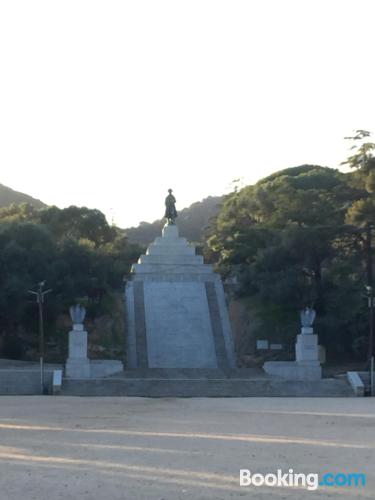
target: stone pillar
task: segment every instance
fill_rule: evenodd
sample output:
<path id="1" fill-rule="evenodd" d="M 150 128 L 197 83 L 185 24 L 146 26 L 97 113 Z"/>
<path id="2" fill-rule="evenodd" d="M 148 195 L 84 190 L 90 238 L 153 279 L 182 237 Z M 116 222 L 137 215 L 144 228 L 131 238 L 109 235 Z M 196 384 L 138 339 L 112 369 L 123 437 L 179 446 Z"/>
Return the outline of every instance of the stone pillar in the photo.
<path id="1" fill-rule="evenodd" d="M 319 356 L 318 336 L 313 333 L 313 327 L 301 327 L 301 334 L 297 335 L 297 339 L 295 347 L 296 357 L 296 363 L 299 367 L 300 372 L 302 379 L 309 380 L 319 380 L 322 376 L 322 371 Z"/>
<path id="2" fill-rule="evenodd" d="M 322 379 L 322 371 L 319 359 L 319 355 L 318 336 L 313 333 L 313 327 L 301 327 L 301 334 L 297 335 L 297 339 L 295 347 L 296 359 L 295 361 L 273 361 L 265 362 L 263 367 L 266 372 L 271 375 L 279 376 L 286 379 L 293 380 L 307 381 L 318 380 Z"/>
<path id="3" fill-rule="evenodd" d="M 69 333 L 69 356 L 66 363 L 65 372 L 66 377 L 73 378 L 90 378 L 90 362 L 87 356 L 87 331 L 84 330 L 83 324 L 74 324 L 73 329 Z"/>
<path id="4" fill-rule="evenodd" d="M 295 347 L 296 357 L 296 362 L 319 362 L 318 336 L 313 333 L 313 327 L 302 327 L 301 334 L 297 335 L 297 339 Z"/>

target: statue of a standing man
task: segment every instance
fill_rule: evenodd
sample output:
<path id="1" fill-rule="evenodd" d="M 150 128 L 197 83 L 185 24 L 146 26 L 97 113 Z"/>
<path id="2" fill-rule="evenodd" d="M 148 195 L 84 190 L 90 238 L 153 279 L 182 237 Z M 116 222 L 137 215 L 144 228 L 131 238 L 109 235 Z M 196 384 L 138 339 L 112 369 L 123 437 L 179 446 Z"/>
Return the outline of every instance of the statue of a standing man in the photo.
<path id="1" fill-rule="evenodd" d="M 176 200 L 172 193 L 172 189 L 169 189 L 168 192 L 169 193 L 165 200 L 165 213 L 164 217 L 167 219 L 167 223 L 172 225 L 175 224 L 175 220 L 177 216 L 177 211 L 175 207 Z"/>

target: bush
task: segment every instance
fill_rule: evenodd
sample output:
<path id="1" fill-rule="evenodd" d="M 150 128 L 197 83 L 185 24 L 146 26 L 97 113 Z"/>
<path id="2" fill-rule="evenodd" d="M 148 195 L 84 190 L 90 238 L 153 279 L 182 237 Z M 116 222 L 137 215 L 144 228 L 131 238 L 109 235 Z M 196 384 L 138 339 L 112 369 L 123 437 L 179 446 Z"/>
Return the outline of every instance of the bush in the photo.
<path id="1" fill-rule="evenodd" d="M 22 341 L 20 338 L 13 336 L 7 336 L 4 338 L 3 347 L 3 355 L 5 358 L 17 360 L 21 359 L 23 354 L 23 350 Z"/>

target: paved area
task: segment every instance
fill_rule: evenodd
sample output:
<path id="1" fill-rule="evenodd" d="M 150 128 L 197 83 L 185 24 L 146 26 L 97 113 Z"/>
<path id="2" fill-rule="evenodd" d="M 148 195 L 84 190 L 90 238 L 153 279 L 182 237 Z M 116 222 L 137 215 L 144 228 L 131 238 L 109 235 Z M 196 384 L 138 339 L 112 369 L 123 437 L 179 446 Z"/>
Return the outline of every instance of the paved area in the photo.
<path id="1" fill-rule="evenodd" d="M 4 396 L 0 398 L 0 500 L 53 500 L 57 499 L 104 500 L 254 499 L 375 498 L 375 399 L 366 398 L 356 399 L 313 398 L 183 399 L 32 397 Z M 241 468 L 261 473 L 286 472 L 291 468 L 297 473 L 342 473 L 361 472 L 367 475 L 365 487 L 322 487 L 311 492 L 300 486 L 296 488 L 261 486 L 239 487 L 239 472 Z"/>

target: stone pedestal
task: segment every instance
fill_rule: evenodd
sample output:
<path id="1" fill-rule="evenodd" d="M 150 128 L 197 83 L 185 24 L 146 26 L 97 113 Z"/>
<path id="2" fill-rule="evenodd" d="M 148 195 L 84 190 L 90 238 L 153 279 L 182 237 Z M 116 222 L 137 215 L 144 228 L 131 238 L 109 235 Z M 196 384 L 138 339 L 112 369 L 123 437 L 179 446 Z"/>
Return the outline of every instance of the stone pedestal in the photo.
<path id="1" fill-rule="evenodd" d="M 311 362 L 282 361 L 271 361 L 264 363 L 263 367 L 264 371 L 270 375 L 276 376 L 288 380 L 309 381 L 320 380 L 322 377 L 321 367 L 319 363 Z"/>
<path id="2" fill-rule="evenodd" d="M 83 330 L 83 325 L 75 324 L 72 331 L 69 332 L 69 356 L 66 363 L 65 372 L 66 377 L 73 378 L 90 378 L 90 362 L 87 356 L 87 332 Z"/>
<path id="3" fill-rule="evenodd" d="M 308 334 L 303 333 L 297 336 L 297 341 L 295 346 L 296 360 L 298 362 L 319 362 L 319 358 L 318 339 L 317 335 L 313 334 L 314 333 Z"/>
<path id="4" fill-rule="evenodd" d="M 127 329 L 127 368 L 229 368 L 235 366 L 233 342 L 221 278 L 212 269 L 210 265 L 204 264 L 202 256 L 195 254 L 195 248 L 184 238 L 179 237 L 177 225 L 166 225 L 163 229 L 162 236 L 157 238 L 132 268 L 131 278 L 126 287 Z"/>
<path id="5" fill-rule="evenodd" d="M 302 327 L 301 334 L 297 335 L 297 339 L 295 347 L 296 361 L 286 362 L 265 362 L 263 368 L 269 374 L 279 376 L 286 379 L 293 380 L 320 380 L 322 377 L 322 373 L 319 356 L 318 336 L 313 333 L 313 328 L 309 327 Z"/>

